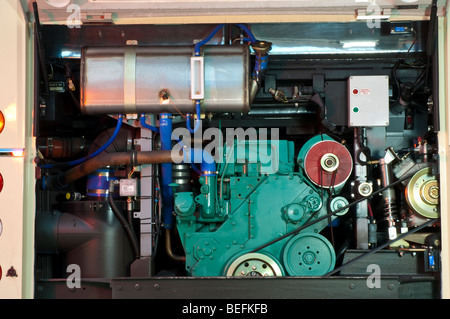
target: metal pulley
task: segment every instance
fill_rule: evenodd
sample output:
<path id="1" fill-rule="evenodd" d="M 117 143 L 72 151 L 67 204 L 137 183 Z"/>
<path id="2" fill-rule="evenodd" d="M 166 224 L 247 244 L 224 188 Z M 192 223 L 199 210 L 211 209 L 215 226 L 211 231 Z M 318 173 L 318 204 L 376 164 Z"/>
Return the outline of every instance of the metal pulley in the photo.
<path id="1" fill-rule="evenodd" d="M 326 135 L 318 135 L 309 140 L 302 148 L 298 156 L 298 162 L 303 168 L 308 178 L 317 186 L 325 188 L 337 188 L 343 186 L 351 174 L 353 165 L 352 157 L 350 153 L 344 145 L 332 139 Z"/>
<path id="2" fill-rule="evenodd" d="M 323 236 L 316 233 L 300 233 L 289 240 L 286 245 L 283 252 L 283 264 L 288 274 L 292 276 L 321 276 L 334 269 L 336 258 L 334 249 L 330 242 Z"/>
<path id="3" fill-rule="evenodd" d="M 431 167 L 420 169 L 410 180 L 405 189 L 405 196 L 408 204 L 412 211 L 426 218 L 438 218 L 439 214 L 438 209 L 440 193 L 438 180 L 432 173 Z"/>
<path id="4" fill-rule="evenodd" d="M 283 270 L 281 266 L 275 259 L 275 258 L 263 253 L 249 253 L 241 256 L 235 259 L 226 270 L 226 276 L 253 276 L 257 277 L 262 276 L 264 277 L 269 276 L 283 276 L 284 274 Z"/>

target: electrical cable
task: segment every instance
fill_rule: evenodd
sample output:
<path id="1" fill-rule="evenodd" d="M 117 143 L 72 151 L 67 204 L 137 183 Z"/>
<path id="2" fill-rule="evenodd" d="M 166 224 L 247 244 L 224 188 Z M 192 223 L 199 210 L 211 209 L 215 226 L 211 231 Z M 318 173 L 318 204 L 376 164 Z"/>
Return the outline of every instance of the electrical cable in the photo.
<path id="1" fill-rule="evenodd" d="M 355 155 L 356 160 L 360 165 L 365 166 L 363 165 L 368 165 L 368 163 L 371 159 L 371 153 L 370 148 L 364 145 L 364 133 L 363 133 L 361 128 L 358 128 L 357 135 L 356 144 L 357 142 L 358 149 L 356 152 L 356 157 Z M 366 159 L 364 160 L 361 159 L 361 154 L 363 154 L 364 155 Z"/>
<path id="2" fill-rule="evenodd" d="M 436 35 L 437 23 L 437 0 L 432 0 L 430 14 L 430 18 L 428 31 L 426 47 L 426 54 L 430 57 L 432 54 L 435 46 L 436 38 L 435 40 Z"/>
<path id="3" fill-rule="evenodd" d="M 45 54 L 45 49 L 43 44 L 42 31 L 42 27 L 40 21 L 38 6 L 37 2 L 35 0 L 32 4 L 33 8 L 33 12 L 35 20 L 35 32 L 36 36 L 35 37 L 37 49 L 37 55 L 39 60 L 39 64 L 41 73 L 41 77 L 44 83 L 45 92 L 42 93 L 49 97 L 50 91 L 49 87 L 48 72 L 46 67 L 45 58 L 46 52 Z"/>
<path id="4" fill-rule="evenodd" d="M 385 248 L 393 243 L 406 237 L 424 228 L 429 226 L 438 220 L 439 219 L 431 219 L 425 223 L 411 230 L 396 237 L 396 238 L 389 241 L 369 251 L 364 254 L 357 257 L 351 260 L 337 268 L 325 274 L 324 276 L 329 276 L 335 273 L 340 271 L 344 268 L 355 262 L 372 254 L 384 248 Z"/>
<path id="5" fill-rule="evenodd" d="M 399 66 L 400 62 L 400 60 L 396 62 L 393 68 L 392 72 L 397 89 L 397 92 L 395 102 L 391 105 L 396 106 L 399 102 L 401 93 L 401 89 L 400 82 L 397 75 L 397 70 Z"/>
<path id="6" fill-rule="evenodd" d="M 154 211 L 158 213 L 154 214 L 156 220 L 153 223 L 153 229 L 154 227 L 153 236 L 154 240 L 153 241 L 154 244 L 152 252 L 152 257 L 154 258 L 157 254 L 157 252 L 159 244 L 159 239 L 162 233 L 161 229 L 162 211 L 161 207 L 162 203 L 162 199 L 160 191 L 160 185 L 159 178 L 155 178 L 156 187 L 155 192 L 155 196 Z"/>

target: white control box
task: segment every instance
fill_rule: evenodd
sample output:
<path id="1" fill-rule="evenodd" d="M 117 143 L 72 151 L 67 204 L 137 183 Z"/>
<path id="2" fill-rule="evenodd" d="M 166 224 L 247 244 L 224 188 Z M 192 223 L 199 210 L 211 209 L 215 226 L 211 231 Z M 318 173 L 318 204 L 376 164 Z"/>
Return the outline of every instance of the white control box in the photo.
<path id="1" fill-rule="evenodd" d="M 120 182 L 119 186 L 120 186 L 119 192 L 120 196 L 125 197 L 132 197 L 137 196 L 137 181 L 134 179 L 121 179 Z"/>
<path id="2" fill-rule="evenodd" d="M 350 127 L 362 127 L 389 126 L 389 77 L 383 75 L 381 76 L 351 76 L 348 80 L 348 109 L 349 121 L 348 123 Z"/>

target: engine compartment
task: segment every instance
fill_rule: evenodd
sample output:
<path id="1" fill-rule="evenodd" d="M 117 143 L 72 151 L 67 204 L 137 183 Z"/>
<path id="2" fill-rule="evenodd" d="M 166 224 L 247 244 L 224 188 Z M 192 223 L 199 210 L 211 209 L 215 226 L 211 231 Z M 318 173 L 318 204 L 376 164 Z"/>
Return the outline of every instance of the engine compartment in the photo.
<path id="1" fill-rule="evenodd" d="M 54 25 L 43 25 L 41 31 L 45 53 L 36 94 L 35 127 L 37 139 L 36 228 L 36 294 L 40 298 L 85 296 L 89 294 L 98 297 L 179 297 L 202 284 L 202 296 L 224 297 L 213 287 L 230 284 L 216 279 L 229 280 L 236 290 L 246 287 L 258 296 L 257 285 L 273 290 L 308 280 L 301 292 L 284 291 L 286 297 L 310 296 L 315 291 L 338 298 L 355 293 L 348 290 L 348 280 L 354 280 L 364 291 L 358 297 L 415 297 L 436 298 L 439 294 L 440 263 L 439 193 L 437 84 L 438 68 L 427 21 L 385 22 L 378 28 L 369 28 L 366 23 L 303 23 L 236 25 L 87 25 L 75 29 Z M 378 268 L 376 280 L 394 282 L 395 289 L 374 290 L 367 279 Z M 83 289 L 66 289 L 73 265 L 79 267 Z M 118 281 L 123 288 L 138 282 L 148 290 L 115 289 Z M 172 290 L 151 289 L 169 279 Z"/>

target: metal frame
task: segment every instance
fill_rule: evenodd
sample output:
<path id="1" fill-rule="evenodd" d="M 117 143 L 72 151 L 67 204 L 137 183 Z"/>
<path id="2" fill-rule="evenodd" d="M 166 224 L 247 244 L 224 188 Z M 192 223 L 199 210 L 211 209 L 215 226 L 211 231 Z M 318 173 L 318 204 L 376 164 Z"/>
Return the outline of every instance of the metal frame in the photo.
<path id="1" fill-rule="evenodd" d="M 109 299 L 203 299 L 216 300 L 220 299 L 247 300 L 296 299 L 426 299 L 440 298 L 436 295 L 439 285 L 439 281 L 433 277 L 425 276 L 404 277 L 396 276 L 381 277 L 380 288 L 368 288 L 366 276 L 343 276 L 341 277 L 273 277 L 261 278 L 219 277 L 215 278 L 205 277 L 181 277 L 177 278 L 165 277 L 141 278 L 114 278 L 109 281 L 97 280 L 87 280 L 81 281 L 81 288 L 68 288 L 65 280 L 58 280 L 42 281 L 38 283 L 37 298 L 44 299 L 84 299 L 88 298 Z"/>

